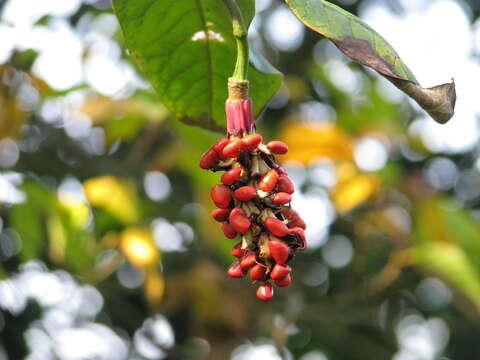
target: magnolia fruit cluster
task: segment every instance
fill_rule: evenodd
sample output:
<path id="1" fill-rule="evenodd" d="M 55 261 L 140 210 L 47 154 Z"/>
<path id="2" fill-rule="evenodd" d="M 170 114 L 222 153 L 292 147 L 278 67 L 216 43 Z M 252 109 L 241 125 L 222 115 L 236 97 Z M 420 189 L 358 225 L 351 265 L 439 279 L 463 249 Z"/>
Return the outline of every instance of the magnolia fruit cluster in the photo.
<path id="1" fill-rule="evenodd" d="M 256 293 L 258 298 L 265 301 L 271 299 L 273 295 L 272 283 L 279 287 L 288 286 L 292 280 L 291 269 L 288 264 L 296 252 L 306 249 L 305 224 L 296 211 L 290 208 L 291 195 L 294 191 L 294 186 L 286 171 L 276 163 L 274 155 L 288 152 L 288 146 L 280 141 L 272 141 L 264 145 L 260 134 L 252 133 L 252 128 L 247 131 L 235 131 L 235 127 L 229 129 L 229 137 L 218 139 L 200 158 L 200 168 L 216 171 L 225 171 L 220 178 L 221 184 L 216 185 L 211 189 L 210 196 L 217 207 L 210 215 L 221 224 L 221 228 L 226 237 L 232 239 L 240 236 L 241 240 L 232 247 L 231 253 L 236 259 L 230 266 L 227 272 L 232 278 L 240 278 L 249 275 L 252 281 L 261 283 Z M 242 122 L 242 116 L 232 117 Z M 227 120 L 229 114 L 227 101 Z M 240 113 L 233 111 L 234 115 Z M 245 127 L 243 122 L 241 128 Z"/>

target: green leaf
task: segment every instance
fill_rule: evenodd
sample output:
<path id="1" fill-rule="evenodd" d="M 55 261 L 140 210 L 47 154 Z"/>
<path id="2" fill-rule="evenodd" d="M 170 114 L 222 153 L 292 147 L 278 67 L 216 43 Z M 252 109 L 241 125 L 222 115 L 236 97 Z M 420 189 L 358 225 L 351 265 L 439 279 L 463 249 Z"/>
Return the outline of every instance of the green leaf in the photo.
<path id="1" fill-rule="evenodd" d="M 323 0 L 285 0 L 299 20 L 312 29 L 329 39 L 346 55 L 357 62 L 373 69 L 382 75 L 413 99 L 439 123 L 445 123 L 453 116 L 456 98 L 454 82 L 440 85 L 430 88 L 422 88 L 413 74 L 386 40 L 360 19 L 337 6 Z"/>
<path id="2" fill-rule="evenodd" d="M 12 226 L 18 233 L 22 241 L 22 245 L 20 253 L 21 260 L 24 261 L 40 256 L 47 248 L 44 228 L 44 217 L 45 209 L 51 209 L 55 200 L 48 190 L 41 185 L 32 181 L 25 181 L 22 186 L 22 190 L 26 193 L 27 202 L 14 205 L 11 210 L 10 217 Z"/>
<path id="3" fill-rule="evenodd" d="M 27 180 L 21 185 L 26 197 L 26 202 L 13 205 L 10 215 L 11 225 L 18 233 L 22 242 L 20 258 L 23 261 L 44 256 L 48 254 L 49 260 L 55 263 L 63 263 L 78 272 L 89 270 L 93 263 L 94 258 L 93 254 L 94 242 L 92 235 L 88 234 L 85 226 L 88 219 L 88 206 L 82 202 L 74 199 L 70 199 L 60 202 L 55 193 L 39 183 L 31 180 Z"/>
<path id="4" fill-rule="evenodd" d="M 476 306 L 480 311 L 480 273 L 471 262 L 464 250 L 460 247 L 454 244 L 438 242 L 432 242 L 430 243 L 417 246 L 412 249 L 412 263 L 420 266 L 440 277 L 468 297 Z"/>
<path id="5" fill-rule="evenodd" d="M 233 73 L 236 56 L 236 46 L 232 31 L 231 18 L 222 0 L 113 0 L 113 5 L 123 31 L 127 46 L 158 93 L 162 102 L 183 122 L 212 130 L 224 130 L 225 124 L 224 103 L 227 96 L 227 79 Z M 253 100 L 254 111 L 257 115 L 281 85 L 281 75 L 265 59 L 251 51 L 251 65 L 249 66 L 250 94 Z M 254 0 L 239 0 L 238 3 L 244 16 L 246 24 L 250 23 L 254 14 Z"/>
<path id="6" fill-rule="evenodd" d="M 412 250 L 414 264 L 424 268 L 442 278 L 468 297 L 480 311 L 480 224 L 464 209 L 457 203 L 449 199 L 437 197 L 432 197 L 418 202 L 414 212 L 415 225 L 413 233 L 414 243 Z"/>

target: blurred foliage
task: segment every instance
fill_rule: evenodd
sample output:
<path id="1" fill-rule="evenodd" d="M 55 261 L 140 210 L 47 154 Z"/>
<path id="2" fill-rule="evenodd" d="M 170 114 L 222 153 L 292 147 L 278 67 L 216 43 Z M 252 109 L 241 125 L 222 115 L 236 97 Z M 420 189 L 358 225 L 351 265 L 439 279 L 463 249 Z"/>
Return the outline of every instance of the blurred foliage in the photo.
<path id="1" fill-rule="evenodd" d="M 309 31 L 293 53 L 276 49 L 268 40 L 266 20 L 283 5 L 275 0 L 260 16 L 255 40 L 263 52 L 285 75 L 284 84 L 260 117 L 257 127 L 266 139 L 280 139 L 290 144 L 289 154 L 279 157 L 297 184 L 294 202 L 309 226 L 310 249 L 293 260 L 293 286 L 278 291 L 272 303 L 258 303 L 251 284 L 226 277 L 232 242 L 225 239 L 208 213 L 213 209 L 208 193 L 219 177 L 198 168 L 199 156 L 219 135 L 178 122 L 144 82 L 114 94 L 100 91 L 87 81 L 68 89 L 55 89 L 35 71 L 36 51 L 12 52 L 0 69 L 0 359 L 38 358 L 47 359 L 226 359 L 248 351 L 249 347 L 273 344 L 274 355 L 256 358 L 284 358 L 341 360 L 390 359 L 404 351 L 420 352 L 418 343 L 407 342 L 422 338 L 433 350 L 421 359 L 477 359 L 480 355 L 477 336 L 480 325 L 480 252 L 479 197 L 473 180 L 458 190 L 461 176 L 478 177 L 477 152 L 449 154 L 435 153 L 407 127 L 420 113 L 405 100 L 393 101 L 384 94 L 378 77 L 343 58 L 316 35 Z M 112 357 L 93 355 L 80 347 L 74 357 L 56 348 L 66 339 L 61 330 L 95 329 L 114 351 Z M 72 286 L 90 294 L 89 303 L 100 303 L 91 313 L 81 308 L 70 323 L 53 328 L 45 325 L 53 310 L 61 312 L 81 299 Z M 107 1 L 86 1 L 66 20 L 80 32 L 82 22 L 100 18 L 112 12 Z M 331 76 L 332 65 L 359 79 L 359 88 L 352 92 Z M 447 161 L 458 171 L 456 180 L 444 186 L 446 173 L 431 173 L 434 162 Z M 119 26 L 108 37 L 116 50 L 125 49 Z M 55 307 L 51 298 L 58 287 L 46 274 L 68 287 Z M 174 339 L 156 337 L 150 332 L 159 326 L 173 328 Z M 355 14 L 365 1 L 337 2 Z M 367 159 L 379 157 L 377 152 L 385 154 L 383 165 L 369 168 Z M 470 1 L 472 21 L 480 14 L 476 1 Z M 54 27 L 50 18 L 42 18 L 35 27 Z M 137 71 L 125 50 L 120 58 Z M 43 347 L 31 340 L 40 331 Z M 86 62 L 92 54 L 87 50 L 81 55 Z M 474 195 L 459 197 L 460 189 Z M 316 61 L 319 51 L 326 61 Z M 116 343 L 107 342 L 116 333 Z M 52 353 L 39 353 L 48 347 Z M 84 42 L 95 41 L 85 35 Z"/>

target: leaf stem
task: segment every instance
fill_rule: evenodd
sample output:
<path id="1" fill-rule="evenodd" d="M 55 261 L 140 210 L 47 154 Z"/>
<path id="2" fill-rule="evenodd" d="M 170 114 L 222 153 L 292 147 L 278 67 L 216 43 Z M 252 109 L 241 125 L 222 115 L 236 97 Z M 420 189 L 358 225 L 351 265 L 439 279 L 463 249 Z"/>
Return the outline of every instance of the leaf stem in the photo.
<path id="1" fill-rule="evenodd" d="M 231 15 L 232 20 L 233 34 L 236 40 L 237 48 L 237 58 L 234 72 L 232 76 L 233 79 L 242 80 L 248 80 L 248 62 L 249 56 L 248 41 L 247 37 L 248 33 L 241 11 L 236 1 L 237 0 L 223 0 L 228 9 Z"/>

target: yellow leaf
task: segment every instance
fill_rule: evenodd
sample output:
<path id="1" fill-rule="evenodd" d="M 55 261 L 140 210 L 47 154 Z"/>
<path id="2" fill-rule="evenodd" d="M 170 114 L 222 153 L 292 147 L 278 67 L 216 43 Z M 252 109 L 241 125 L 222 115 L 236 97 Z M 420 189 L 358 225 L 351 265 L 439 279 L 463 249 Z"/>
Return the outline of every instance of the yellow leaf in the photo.
<path id="1" fill-rule="evenodd" d="M 49 258 L 55 263 L 63 263 L 65 259 L 65 252 L 67 241 L 67 235 L 64 228 L 62 223 L 58 215 L 50 215 L 47 219 L 47 229 L 49 241 Z"/>
<path id="2" fill-rule="evenodd" d="M 358 173 L 348 178 L 344 178 L 337 183 L 332 193 L 332 199 L 336 207 L 338 212 L 343 213 L 350 211 L 373 195 L 379 189 L 379 180 L 376 175 L 372 174 Z"/>
<path id="3" fill-rule="evenodd" d="M 149 265 L 154 264 L 158 261 L 159 257 L 158 251 L 153 242 L 150 230 L 145 228 L 133 227 L 134 228 L 129 228 L 123 231 L 120 236 L 120 247 L 127 258 L 134 266 L 141 267 L 145 267 Z"/>
<path id="4" fill-rule="evenodd" d="M 0 84 L 0 139 L 9 137 L 14 138 L 18 136 L 22 126 L 25 122 L 27 117 L 25 112 L 20 108 L 18 106 L 15 98 L 9 93 L 9 89 L 5 87 Z"/>
<path id="5" fill-rule="evenodd" d="M 89 179 L 84 182 L 84 190 L 87 198 L 91 204 L 98 207 L 102 207 L 120 220 L 126 223 L 133 223 L 137 222 L 139 218 L 138 201 L 135 187 L 127 181 L 123 181 L 111 175 L 103 176 Z"/>
<path id="6" fill-rule="evenodd" d="M 67 212 L 70 218 L 71 222 L 75 227 L 80 229 L 84 227 L 87 223 L 89 218 L 90 213 L 87 204 L 76 197 L 69 194 L 62 193 L 58 198 L 60 207 Z"/>
<path id="7" fill-rule="evenodd" d="M 157 270 L 149 269 L 151 270 L 146 272 L 146 277 L 144 287 L 145 294 L 148 300 L 151 304 L 155 304 L 159 302 L 162 298 L 164 293 L 165 287 L 165 282 L 163 276 Z"/>
<path id="8" fill-rule="evenodd" d="M 289 145 L 289 152 L 281 159 L 299 161 L 307 165 L 315 158 L 326 157 L 335 160 L 340 160 L 353 161 L 353 150 L 354 142 L 352 137 L 339 128 L 329 123 L 313 124 L 291 123 L 282 128 L 279 137 Z"/>

